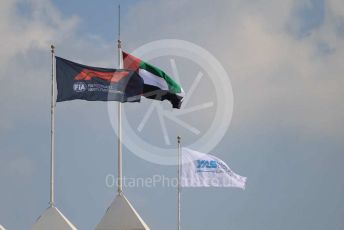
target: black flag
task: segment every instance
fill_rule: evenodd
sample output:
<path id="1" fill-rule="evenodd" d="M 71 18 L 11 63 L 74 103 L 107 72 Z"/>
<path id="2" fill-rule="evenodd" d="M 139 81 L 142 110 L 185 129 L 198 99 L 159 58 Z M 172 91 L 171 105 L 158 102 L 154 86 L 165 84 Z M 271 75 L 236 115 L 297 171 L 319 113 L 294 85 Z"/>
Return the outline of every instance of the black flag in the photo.
<path id="1" fill-rule="evenodd" d="M 68 60 L 58 57 L 56 57 L 56 78 L 58 95 L 57 93 L 57 102 L 79 99 L 90 101 L 108 101 L 131 102 L 139 102 L 143 91 L 143 80 L 136 72 L 122 69 L 115 69 L 92 67 L 72 62 Z"/>

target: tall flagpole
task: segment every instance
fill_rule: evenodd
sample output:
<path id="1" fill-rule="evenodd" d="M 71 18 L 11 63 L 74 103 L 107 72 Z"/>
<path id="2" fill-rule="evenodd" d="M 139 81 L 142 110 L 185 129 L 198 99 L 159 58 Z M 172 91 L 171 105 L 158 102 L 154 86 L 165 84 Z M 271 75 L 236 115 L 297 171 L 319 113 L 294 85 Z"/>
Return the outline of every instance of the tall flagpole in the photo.
<path id="1" fill-rule="evenodd" d="M 77 229 L 55 206 L 54 189 L 54 167 L 55 161 L 54 163 L 55 157 L 55 136 L 54 138 L 55 130 L 55 109 L 56 105 L 55 96 L 55 72 L 56 67 L 55 63 L 55 49 L 54 45 L 51 45 L 51 128 L 50 136 L 51 140 L 50 147 L 51 147 L 50 152 L 50 195 L 49 208 L 44 211 L 36 221 L 34 225 L 33 225 L 31 229 L 34 230 L 51 229 L 52 226 L 58 229 Z"/>
<path id="2" fill-rule="evenodd" d="M 54 138 L 55 130 L 55 96 L 54 92 L 55 88 L 54 82 L 54 65 L 55 49 L 54 45 L 51 45 L 51 148 L 50 155 L 51 153 L 50 160 L 50 203 L 49 201 L 50 207 L 54 207 L 54 168 L 55 148 L 55 142 Z"/>
<path id="3" fill-rule="evenodd" d="M 118 102 L 118 130 L 117 134 L 118 146 L 118 176 L 117 180 L 118 188 L 118 193 L 115 198 L 115 199 L 108 208 L 105 214 L 97 226 L 95 230 L 114 229 L 149 229 L 149 228 L 135 210 L 123 193 L 123 185 L 122 162 L 122 111 L 124 108 L 122 103 Z M 120 5 L 118 5 L 118 39 L 117 43 L 118 53 L 118 68 L 123 69 L 123 63 L 121 43 L 120 24 Z"/>
<path id="4" fill-rule="evenodd" d="M 179 136 L 177 137 L 178 147 L 178 168 L 177 173 L 178 179 L 178 183 L 177 194 L 178 192 L 177 199 L 177 203 L 178 201 L 177 208 L 177 230 L 180 230 L 181 228 L 181 183 L 180 179 L 181 175 L 181 137 Z"/>
<path id="5" fill-rule="evenodd" d="M 118 194 L 122 194 L 123 190 L 122 185 L 122 103 L 118 101 Z M 118 68 L 121 69 L 123 68 L 122 55 L 121 41 L 120 34 L 120 5 L 118 5 L 118 39 L 117 43 L 118 53 Z"/>

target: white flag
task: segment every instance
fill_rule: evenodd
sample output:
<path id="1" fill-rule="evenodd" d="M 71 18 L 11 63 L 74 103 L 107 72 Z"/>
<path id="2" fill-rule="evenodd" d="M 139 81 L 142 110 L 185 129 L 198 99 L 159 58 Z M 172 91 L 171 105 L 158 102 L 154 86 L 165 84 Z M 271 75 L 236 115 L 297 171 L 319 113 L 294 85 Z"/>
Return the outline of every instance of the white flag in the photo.
<path id="1" fill-rule="evenodd" d="M 229 168 L 227 164 L 218 158 L 212 155 L 208 154 L 201 153 L 187 148 L 182 148 L 182 152 L 181 181 L 181 186 L 184 187 L 237 187 L 245 190 L 246 178 L 236 174 Z"/>

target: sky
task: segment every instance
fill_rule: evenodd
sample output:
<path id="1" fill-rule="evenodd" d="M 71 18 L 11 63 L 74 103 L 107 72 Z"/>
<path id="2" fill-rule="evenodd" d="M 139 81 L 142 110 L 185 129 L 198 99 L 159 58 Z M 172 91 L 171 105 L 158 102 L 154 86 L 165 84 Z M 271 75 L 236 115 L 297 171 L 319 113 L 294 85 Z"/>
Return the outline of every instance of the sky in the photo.
<path id="1" fill-rule="evenodd" d="M 209 51 L 221 64 L 229 76 L 233 93 L 233 114 L 229 128 L 211 153 L 225 161 L 235 172 L 248 178 L 246 190 L 215 188 L 182 189 L 182 229 L 211 229 L 272 230 L 307 229 L 320 230 L 327 229 L 340 230 L 344 228 L 344 182 L 340 177 L 344 172 L 342 165 L 344 158 L 344 105 L 342 101 L 344 97 L 344 2 L 340 0 L 290 0 L 272 1 L 264 0 L 232 1 L 182 0 L 171 1 L 141 0 L 126 1 L 34 0 L 1 0 L 0 5 L 0 31 L 1 35 L 0 72 L 0 224 L 10 230 L 30 229 L 39 215 L 49 206 L 50 98 L 50 44 L 55 44 L 57 55 L 89 66 L 116 67 L 117 6 L 120 2 L 122 9 L 122 37 L 124 49 L 130 52 L 150 42 L 165 39 L 178 39 L 188 41 Z M 56 108 L 56 206 L 80 229 L 93 230 L 114 198 L 116 189 L 106 186 L 106 175 L 116 174 L 116 134 L 111 124 L 107 103 L 98 102 L 73 101 L 58 104 Z M 151 229 L 176 229 L 176 189 L 159 185 L 153 188 L 125 188 L 125 194 Z M 124 176 L 149 178 L 155 175 L 176 176 L 176 167 L 152 163 L 140 157 L 128 148 L 124 146 Z M 190 89 L 200 66 L 182 58 L 173 57 L 178 65 L 180 79 L 186 92 Z M 214 99 L 214 92 L 222 86 L 209 83 L 212 76 L 205 76 L 190 100 L 191 105 Z M 141 136 L 143 140 L 168 148 L 173 148 L 173 144 L 166 147 L 158 121 L 152 117 Z M 215 110 L 222 106 L 218 97 L 213 108 L 190 115 L 184 119 L 205 132 Z M 140 104 L 124 106 L 129 123 L 136 124 L 152 102 L 144 99 Z M 173 134 L 181 134 L 186 145 L 200 138 L 170 121 L 167 125 L 173 142 Z M 157 58 L 150 62 L 165 69 L 170 75 L 174 75 L 168 58 Z M 162 108 L 172 115 L 168 102 L 162 102 Z"/>

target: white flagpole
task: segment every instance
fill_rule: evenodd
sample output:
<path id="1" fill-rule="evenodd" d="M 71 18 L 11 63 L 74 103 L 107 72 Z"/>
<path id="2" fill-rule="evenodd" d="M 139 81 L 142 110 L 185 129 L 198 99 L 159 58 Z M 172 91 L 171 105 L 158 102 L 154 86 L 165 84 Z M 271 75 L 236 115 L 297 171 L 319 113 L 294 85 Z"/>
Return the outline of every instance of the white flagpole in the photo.
<path id="1" fill-rule="evenodd" d="M 177 137 L 178 147 L 178 168 L 177 173 L 178 178 L 177 199 L 178 204 L 177 205 L 177 230 L 180 230 L 181 228 L 181 183 L 180 179 L 181 175 L 181 137 L 179 136 Z"/>
<path id="2" fill-rule="evenodd" d="M 122 194 L 123 190 L 122 185 L 122 103 L 120 102 L 118 102 L 118 194 Z M 122 69 L 123 68 L 122 55 L 121 41 L 120 34 L 120 5 L 118 5 L 118 39 L 117 43 L 118 53 L 118 68 Z"/>
<path id="3" fill-rule="evenodd" d="M 55 142 L 54 138 L 55 132 L 55 97 L 54 90 L 55 92 L 54 77 L 54 67 L 55 49 L 54 45 L 51 45 L 51 95 L 51 143 L 50 170 L 50 203 L 49 201 L 50 207 L 54 207 L 54 168 L 55 148 Z"/>
<path id="4" fill-rule="evenodd" d="M 54 45 L 51 45 L 51 132 L 50 139 L 51 137 L 50 166 L 50 195 L 49 208 L 44 211 L 36 221 L 34 225 L 32 226 L 31 230 L 40 230 L 51 229 L 52 226 L 58 229 L 70 229 L 74 230 L 78 229 L 55 207 L 54 186 L 55 152 L 55 109 L 56 105 L 55 96 L 55 79 L 54 75 L 56 71 L 55 70 L 56 65 L 54 65 L 55 61 L 55 49 Z"/>
<path id="5" fill-rule="evenodd" d="M 127 199 L 123 193 L 123 185 L 122 162 L 122 111 L 124 108 L 120 102 L 118 102 L 118 152 L 118 181 L 117 179 L 118 187 L 118 193 L 98 225 L 97 224 L 96 230 L 113 229 L 136 229 L 149 230 L 149 228 L 136 211 Z M 121 70 L 123 67 L 123 62 L 121 45 L 120 32 L 120 4 L 118 7 L 118 57 L 118 66 Z"/>
<path id="6" fill-rule="evenodd" d="M 54 65 L 55 61 L 55 49 L 54 45 L 51 45 L 51 132 L 50 139 L 51 137 L 50 166 L 50 195 L 49 208 L 44 211 L 36 221 L 34 225 L 32 226 L 31 230 L 40 230 L 51 229 L 51 225 L 57 229 L 71 229 L 76 230 L 77 228 L 58 210 L 55 206 L 54 187 L 55 151 L 55 109 L 56 105 L 55 96 L 55 79 L 54 75 L 55 73 L 56 65 Z"/>

